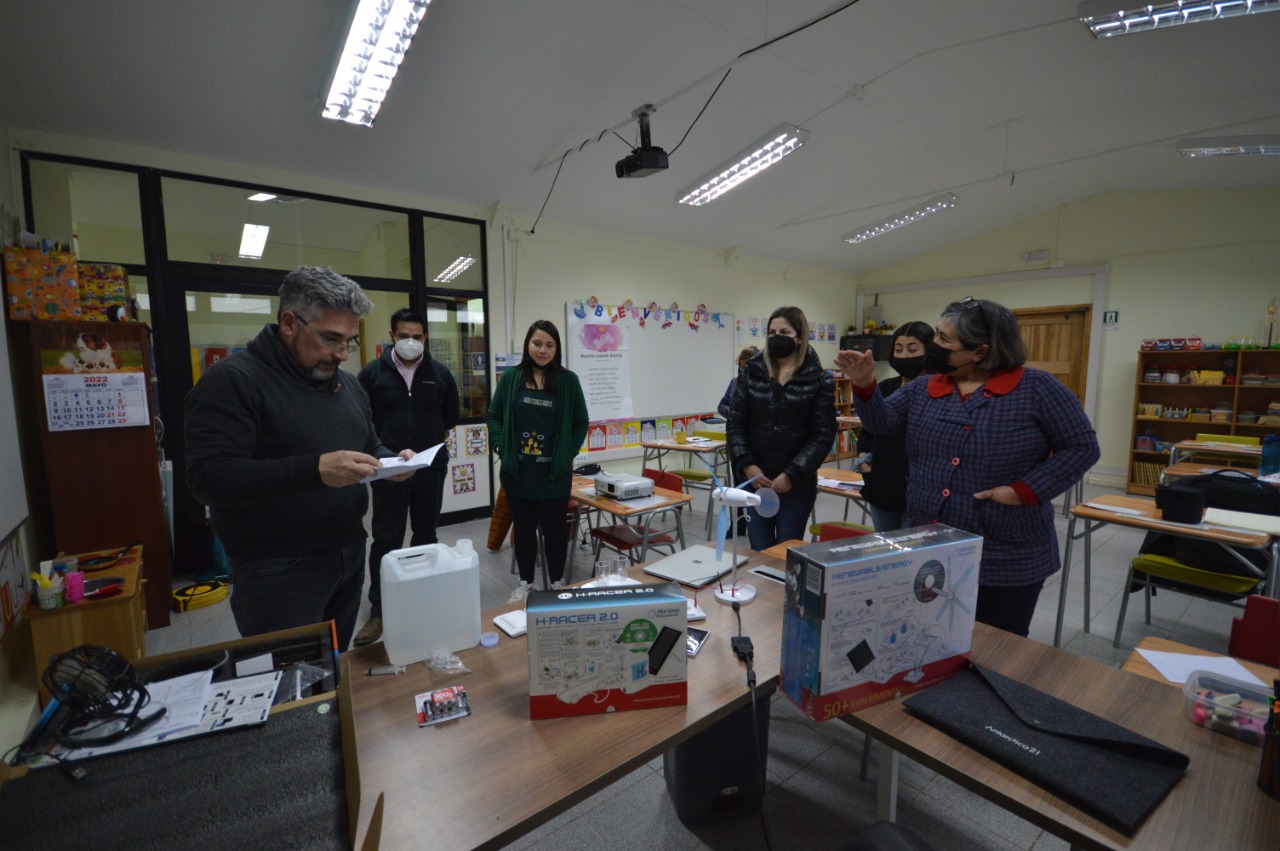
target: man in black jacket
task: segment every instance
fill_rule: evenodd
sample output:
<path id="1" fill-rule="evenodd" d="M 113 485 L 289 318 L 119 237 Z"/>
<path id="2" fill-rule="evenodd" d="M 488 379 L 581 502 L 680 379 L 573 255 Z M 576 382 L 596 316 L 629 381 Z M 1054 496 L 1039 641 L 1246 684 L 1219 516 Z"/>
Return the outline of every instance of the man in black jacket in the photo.
<path id="1" fill-rule="evenodd" d="M 229 557 L 234 584 L 231 605 L 237 628 L 243 637 L 334 619 L 339 648 L 345 651 L 355 629 L 364 574 L 366 489 L 360 482 L 378 469 L 379 459 L 396 455 L 379 440 L 371 418 L 367 395 L 356 379 L 339 368 L 358 343 L 359 321 L 373 306 L 357 283 L 326 268 L 302 267 L 286 276 L 279 290 L 278 324 L 269 324 L 241 351 L 209 369 L 187 397 L 185 412 L 186 478 L 194 498 L 210 508 L 211 522 Z"/>
<path id="2" fill-rule="evenodd" d="M 394 344 L 360 370 L 359 379 L 369 396 L 375 428 L 381 441 L 392 450 L 410 449 L 420 451 L 442 443 L 459 419 L 459 396 L 455 380 L 450 371 L 426 352 L 425 324 L 419 313 L 403 308 L 391 316 L 391 336 Z M 412 480 L 401 482 L 376 482 L 371 485 L 373 497 L 372 542 L 368 558 L 370 618 L 355 635 L 355 646 L 364 646 L 382 637 L 380 566 L 384 555 L 403 546 L 406 527 L 406 511 L 412 526 L 411 547 L 437 543 L 436 533 L 448 464 L 448 453 L 441 449 L 430 467 L 420 470 Z"/>

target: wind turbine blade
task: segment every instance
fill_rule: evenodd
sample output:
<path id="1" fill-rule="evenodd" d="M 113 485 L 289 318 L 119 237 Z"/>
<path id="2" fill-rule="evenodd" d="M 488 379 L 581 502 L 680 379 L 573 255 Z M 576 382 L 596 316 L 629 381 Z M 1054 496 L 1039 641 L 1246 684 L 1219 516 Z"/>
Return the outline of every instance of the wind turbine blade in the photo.
<path id="1" fill-rule="evenodd" d="M 722 503 L 718 517 L 717 524 L 717 537 L 716 556 L 718 562 L 722 559 L 725 543 L 729 526 L 729 508 Z"/>
<path id="2" fill-rule="evenodd" d="M 760 488 L 755 492 L 760 498 L 760 503 L 755 510 L 761 516 L 767 518 L 775 516 L 780 508 L 780 499 L 776 493 L 771 488 Z"/>

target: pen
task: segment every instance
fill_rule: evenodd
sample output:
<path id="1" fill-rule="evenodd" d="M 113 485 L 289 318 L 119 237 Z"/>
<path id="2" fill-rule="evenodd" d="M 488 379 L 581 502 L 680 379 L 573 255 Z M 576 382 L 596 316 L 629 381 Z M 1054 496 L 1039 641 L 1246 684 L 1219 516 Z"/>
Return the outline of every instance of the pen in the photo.
<path id="1" fill-rule="evenodd" d="M 383 675 L 393 675 L 403 673 L 406 667 L 402 665 L 391 665 L 385 666 L 371 667 L 366 670 L 366 674 L 370 676 Z"/>

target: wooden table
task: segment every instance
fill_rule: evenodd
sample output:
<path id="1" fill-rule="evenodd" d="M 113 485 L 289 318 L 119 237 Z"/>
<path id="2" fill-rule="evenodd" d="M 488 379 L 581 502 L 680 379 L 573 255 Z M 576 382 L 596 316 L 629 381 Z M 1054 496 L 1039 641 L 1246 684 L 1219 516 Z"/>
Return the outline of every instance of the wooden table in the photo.
<path id="1" fill-rule="evenodd" d="M 862 474 L 853 470 L 846 470 L 836 467 L 823 467 L 816 472 L 819 479 L 830 479 L 841 483 L 858 484 L 858 488 L 826 486 L 820 483 L 818 487 L 819 492 L 839 496 L 847 500 L 841 520 L 847 521 L 849 507 L 852 502 L 856 501 L 863 512 L 863 522 L 866 518 L 866 509 L 860 487 L 863 481 Z"/>
<path id="2" fill-rule="evenodd" d="M 729 637 L 738 634 L 733 612 L 727 605 L 704 604 L 708 619 L 698 625 L 710 631 L 709 645 L 688 661 L 688 705 L 658 709 L 530 721 L 526 639 L 503 636 L 495 648 L 477 647 L 457 654 L 472 673 L 461 676 L 443 674 L 416 663 L 404 675 L 367 677 L 361 674 L 367 667 L 388 663 L 381 643 L 343 654 L 351 679 L 362 804 L 358 821 L 364 833 L 379 793 L 386 793 L 381 847 L 487 848 L 504 846 L 748 703 L 745 669 L 732 653 Z M 743 633 L 753 639 L 759 692 L 777 685 L 779 671 L 783 585 L 761 581 L 755 602 L 741 608 Z M 454 684 L 465 685 L 473 711 L 470 716 L 434 727 L 417 727 L 413 695 Z M 489 630 L 494 615 L 520 607 L 512 603 L 483 614 L 483 626 Z M 753 553 L 748 564 L 778 563 Z M 630 571 L 634 578 L 647 579 L 638 566 Z"/>
<path id="3" fill-rule="evenodd" d="M 642 441 L 641 445 L 643 450 L 642 467 L 647 467 L 651 458 L 658 463 L 658 468 L 663 470 L 663 458 L 671 452 L 690 453 L 690 464 L 694 455 L 700 456 L 713 455 L 717 457 L 709 463 L 717 470 L 717 475 L 722 475 L 719 471 L 723 469 L 723 476 L 727 485 L 730 474 L 727 456 L 727 439 L 708 439 L 682 443 L 672 439 L 664 440 Z"/>
<path id="4" fill-rule="evenodd" d="M 1146 497 L 1105 494 L 1072 507 L 1062 565 L 1059 605 L 1053 646 L 1060 646 L 1073 544 L 1078 536 L 1084 538 L 1084 632 L 1090 632 L 1091 533 L 1109 523 L 1142 530 L 1159 532 L 1218 543 L 1231 552 L 1231 546 L 1270 551 L 1270 565 L 1265 584 L 1266 596 L 1274 596 L 1277 573 L 1280 569 L 1280 541 L 1274 541 L 1268 534 L 1204 524 L 1195 525 L 1169 522 L 1161 519 L 1161 511 L 1155 507 L 1154 500 Z M 1076 525 L 1078 520 L 1085 520 L 1084 530 L 1077 536 Z"/>
<path id="5" fill-rule="evenodd" d="M 141 658 L 145 653 L 146 609 L 142 586 L 142 545 L 137 545 L 111 565 L 85 573 L 86 581 L 108 576 L 119 576 L 123 581 L 123 590 L 111 596 L 85 600 L 49 610 L 38 608 L 33 600 L 27 611 L 31 624 L 32 639 L 37 677 L 43 674 L 51 657 L 87 643 L 109 647 L 127 658 Z M 118 548 L 80 554 L 79 559 L 114 555 L 119 552 Z M 51 697 L 41 681 L 39 688 L 40 702 L 45 703 Z"/>
<path id="6" fill-rule="evenodd" d="M 1274 847 L 1280 834 L 1280 806 L 1255 787 L 1261 749 L 1192 724 L 1187 718 L 1181 693 L 1157 682 L 978 623 L 974 634 L 973 660 L 980 665 L 1013 678 L 1187 754 L 1191 761 L 1187 773 L 1131 837 L 1115 830 L 908 713 L 898 699 L 843 718 L 891 749 L 891 759 L 882 759 L 878 767 L 878 806 L 880 818 L 892 818 L 899 756 L 905 756 L 1080 848 L 1112 849 L 1258 849 Z"/>
<path id="7" fill-rule="evenodd" d="M 1179 683 L 1172 683 L 1156 670 L 1138 650 L 1146 650 L 1217 657 L 1223 655 L 1155 636 L 1147 636 L 1140 640 L 1123 665 L 1122 670 L 1175 687 L 1180 687 Z M 1263 664 L 1236 657 L 1236 661 L 1256 676 L 1264 683 L 1268 684 L 1280 676 L 1280 670 Z"/>
<path id="8" fill-rule="evenodd" d="M 1231 467 L 1213 464 L 1207 464 L 1191 461 L 1181 461 L 1176 464 L 1171 465 L 1162 471 L 1160 479 L 1160 484 L 1176 484 L 1179 479 L 1187 477 L 1227 470 L 1232 470 L 1252 476 L 1253 472 L 1237 467 Z"/>
<path id="9" fill-rule="evenodd" d="M 653 495 L 662 501 L 649 503 L 648 499 L 621 501 L 595 494 L 593 479 L 575 475 L 571 493 L 572 497 L 581 504 L 595 510 L 604 512 L 620 519 L 625 523 L 634 522 L 644 527 L 638 555 L 633 562 L 642 562 L 647 551 L 649 532 L 647 518 L 654 513 L 693 502 L 691 495 L 663 488 L 655 487 Z M 675 511 L 677 537 L 681 548 L 685 546 L 682 518 L 683 511 Z"/>
<path id="10" fill-rule="evenodd" d="M 1198 454 L 1211 454 L 1217 456 L 1227 456 L 1256 465 L 1261 461 L 1261 445 L 1256 445 L 1194 440 L 1185 440 L 1175 443 L 1170 450 L 1170 467 L 1182 461 L 1192 459 Z"/>

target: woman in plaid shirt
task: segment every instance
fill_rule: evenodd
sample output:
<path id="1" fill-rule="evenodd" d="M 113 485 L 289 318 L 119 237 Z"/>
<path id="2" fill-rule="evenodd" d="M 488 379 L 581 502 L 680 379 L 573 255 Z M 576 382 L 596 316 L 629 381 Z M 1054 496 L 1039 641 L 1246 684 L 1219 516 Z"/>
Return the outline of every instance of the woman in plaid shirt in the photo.
<path id="1" fill-rule="evenodd" d="M 834 362 L 853 380 L 856 409 L 866 427 L 877 433 L 905 431 L 910 470 L 907 513 L 917 525 L 937 522 L 981 535 L 984 539 L 976 620 L 1025 636 L 1044 580 L 1059 569 L 1060 561 L 1051 500 L 1079 480 L 1100 456 L 1096 435 L 1077 398 L 1050 373 L 1024 366 L 1028 351 L 1012 312 L 991 301 L 968 298 L 946 306 L 926 355 L 925 371 L 934 373 L 927 382 L 913 382 L 887 398 L 877 393 L 871 352 L 841 351 Z"/>

